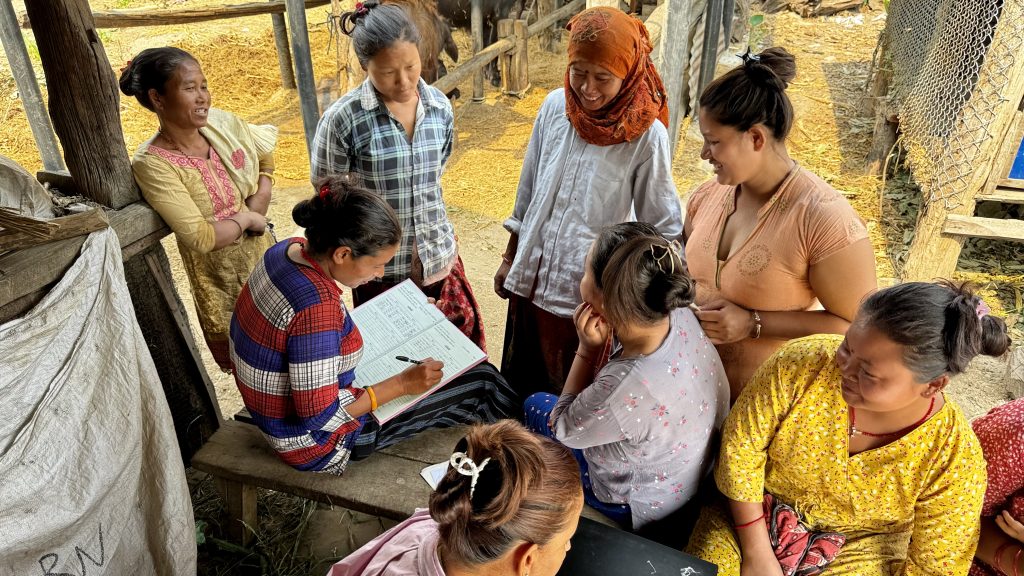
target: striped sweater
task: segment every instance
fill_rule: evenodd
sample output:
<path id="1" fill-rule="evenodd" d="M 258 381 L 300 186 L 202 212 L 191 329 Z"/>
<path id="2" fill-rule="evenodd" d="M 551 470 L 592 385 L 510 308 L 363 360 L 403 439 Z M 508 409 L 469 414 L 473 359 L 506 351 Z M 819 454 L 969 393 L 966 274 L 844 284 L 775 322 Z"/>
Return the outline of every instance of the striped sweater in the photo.
<path id="1" fill-rule="evenodd" d="M 364 391 L 353 386 L 356 365 L 362 354 L 362 339 L 342 300 L 340 287 L 321 270 L 294 263 L 287 256 L 288 247 L 294 243 L 305 244 L 303 239 L 293 238 L 278 243 L 267 251 L 252 272 L 237 301 L 230 328 L 230 350 L 236 383 L 247 409 L 281 459 L 297 469 L 342 473 L 348 460 L 350 448 L 365 419 L 353 419 L 344 408 L 358 399 Z"/>

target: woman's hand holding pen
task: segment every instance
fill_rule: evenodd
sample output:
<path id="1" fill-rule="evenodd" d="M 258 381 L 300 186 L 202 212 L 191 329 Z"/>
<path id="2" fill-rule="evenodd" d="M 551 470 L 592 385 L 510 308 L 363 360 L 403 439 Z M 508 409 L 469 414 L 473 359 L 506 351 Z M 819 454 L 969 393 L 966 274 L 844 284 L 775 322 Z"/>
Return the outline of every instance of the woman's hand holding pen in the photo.
<path id="1" fill-rule="evenodd" d="M 398 378 L 402 391 L 402 395 L 418 395 L 425 392 L 438 383 L 439 383 L 443 375 L 443 371 L 444 363 L 431 358 L 427 358 L 399 373 Z"/>

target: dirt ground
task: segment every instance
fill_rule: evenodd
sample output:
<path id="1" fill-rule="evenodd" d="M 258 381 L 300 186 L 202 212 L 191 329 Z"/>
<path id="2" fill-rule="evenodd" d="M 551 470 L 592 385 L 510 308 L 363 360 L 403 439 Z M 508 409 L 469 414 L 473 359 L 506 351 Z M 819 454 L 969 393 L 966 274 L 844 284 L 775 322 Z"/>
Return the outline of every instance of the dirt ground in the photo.
<path id="1" fill-rule="evenodd" d="M 769 17 L 758 35 L 762 44 L 784 45 L 798 56 L 798 77 L 789 90 L 799 115 L 789 146 L 794 158 L 844 192 L 868 224 L 883 285 L 896 276 L 895 255 L 906 250 L 886 232 L 891 216 L 879 200 L 887 194 L 878 180 L 863 175 L 863 159 L 870 142 L 872 120 L 862 111 L 861 100 L 878 34 L 884 26 L 884 13 L 870 12 L 808 21 L 791 14 Z M 508 235 L 500 224 L 511 211 L 522 158 L 538 107 L 548 91 L 561 86 L 565 67 L 564 44 L 556 54 L 544 53 L 531 42 L 530 59 L 532 90 L 522 99 L 501 96 L 489 87 L 484 103 L 469 103 L 470 85 L 461 86 L 463 97 L 455 106 L 458 141 L 443 181 L 449 214 L 456 227 L 467 272 L 483 309 L 492 363 L 500 363 L 506 304 L 492 292 L 492 278 Z M 308 182 L 308 164 L 296 94 L 280 90 L 269 17 L 255 17 L 204 24 L 100 31 L 114 69 L 144 47 L 175 44 L 197 55 L 210 82 L 215 105 L 239 114 L 255 123 L 273 123 L 282 130 L 277 159 L 278 182 L 270 214 L 281 238 L 295 229 L 290 217 L 291 205 L 313 192 Z M 263 493 L 259 505 L 264 528 L 256 551 L 240 551 L 213 540 L 200 547 L 203 574 L 269 573 L 278 574 L 323 574 L 326 563 L 370 539 L 387 525 L 377 519 L 340 510 L 324 510 L 298 499 Z M 0 68 L 0 151 L 34 172 L 40 163 L 9 71 Z M 971 418 L 1008 399 L 1003 361 L 980 359 L 949 390 Z M 963 267 L 957 276 L 980 281 L 993 308 L 1015 321 L 1020 312 L 1020 278 L 991 275 L 984 265 Z M 674 174 L 681 198 L 711 174 L 699 159 L 700 137 L 690 126 L 676 153 Z M 156 118 L 132 100 L 122 99 L 121 110 L 127 150 L 131 151 L 154 133 Z M 307 11 L 317 78 L 330 77 L 334 59 L 325 25 L 326 8 Z M 231 377 L 219 372 L 204 347 L 200 346 L 225 417 L 235 413 L 242 405 Z M 208 480 L 191 475 L 197 520 L 216 525 L 219 503 Z M 163 240 L 173 265 L 178 290 L 189 311 L 195 335 L 200 335 L 188 287 L 173 238 Z M 93 9 L 135 7 L 141 4 L 133 0 L 93 0 Z M 211 0 L 165 0 L 165 6 L 213 4 Z M 468 38 L 458 33 L 459 46 L 468 54 Z M 29 34 L 30 54 L 35 47 Z"/>

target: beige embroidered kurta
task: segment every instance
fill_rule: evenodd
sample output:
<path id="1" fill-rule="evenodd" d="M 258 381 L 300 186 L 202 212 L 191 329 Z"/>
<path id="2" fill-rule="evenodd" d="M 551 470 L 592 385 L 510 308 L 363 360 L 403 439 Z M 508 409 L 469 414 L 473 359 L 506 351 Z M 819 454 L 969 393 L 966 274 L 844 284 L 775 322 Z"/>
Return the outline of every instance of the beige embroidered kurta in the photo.
<path id="1" fill-rule="evenodd" d="M 211 145 L 210 158 L 204 159 L 186 156 L 176 151 L 169 151 L 152 145 L 152 139 L 142 144 L 133 158 L 132 169 L 144 197 L 174 232 L 193 294 L 199 321 L 208 342 L 213 346 L 227 343 L 231 315 L 238 295 L 257 261 L 273 242 L 269 233 L 259 236 L 243 235 L 240 241 L 215 251 L 214 223 L 248 210 L 244 201 L 256 193 L 260 171 L 273 171 L 277 131 L 276 127 L 251 125 L 231 113 L 210 108 L 207 125 L 199 130 Z"/>

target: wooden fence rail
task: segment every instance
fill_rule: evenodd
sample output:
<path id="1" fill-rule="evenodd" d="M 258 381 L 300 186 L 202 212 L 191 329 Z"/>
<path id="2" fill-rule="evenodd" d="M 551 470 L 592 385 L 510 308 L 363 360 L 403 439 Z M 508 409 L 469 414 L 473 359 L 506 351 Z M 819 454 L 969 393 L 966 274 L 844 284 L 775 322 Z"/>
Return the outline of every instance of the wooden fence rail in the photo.
<path id="1" fill-rule="evenodd" d="M 254 2 L 214 7 L 182 9 L 149 9 L 115 10 L 92 12 L 96 28 L 122 28 L 192 23 L 265 14 L 280 14 L 285 12 L 286 0 L 273 0 L 268 2 Z M 305 0 L 305 8 L 309 9 L 330 4 L 330 0 Z M 31 26 L 26 13 L 21 12 L 18 18 L 20 27 L 28 30 Z"/>
<path id="2" fill-rule="evenodd" d="M 435 88 L 446 94 L 455 88 L 470 75 L 483 68 L 502 53 L 511 49 L 515 46 L 517 39 L 515 35 L 511 35 L 488 46 L 469 59 L 461 63 L 446 75 L 432 84 Z M 566 17 L 573 15 L 585 6 L 585 0 L 574 0 L 559 9 L 538 20 L 527 28 L 527 37 L 532 37 L 548 31 L 553 24 Z"/>

